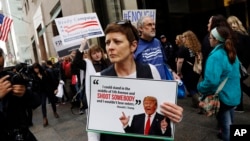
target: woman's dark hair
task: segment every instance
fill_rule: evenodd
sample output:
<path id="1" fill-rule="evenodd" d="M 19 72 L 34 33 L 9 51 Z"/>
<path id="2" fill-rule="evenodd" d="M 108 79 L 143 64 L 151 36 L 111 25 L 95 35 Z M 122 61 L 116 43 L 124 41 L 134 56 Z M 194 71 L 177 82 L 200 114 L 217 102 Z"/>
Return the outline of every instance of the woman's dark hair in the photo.
<path id="1" fill-rule="evenodd" d="M 217 15 L 212 16 L 211 29 L 212 29 L 219 26 L 225 26 L 229 28 L 230 28 L 230 25 L 228 23 L 226 18 L 222 15 L 219 14 Z"/>
<path id="2" fill-rule="evenodd" d="M 48 65 L 53 66 L 53 64 L 51 60 L 47 60 L 46 63 Z"/>
<path id="3" fill-rule="evenodd" d="M 39 63 L 34 63 L 32 66 L 33 70 L 34 68 L 38 68 L 40 73 L 44 73 L 44 69 L 42 67 Z"/>
<path id="4" fill-rule="evenodd" d="M 216 28 L 221 37 L 225 39 L 225 45 L 224 49 L 226 50 L 230 63 L 234 63 L 237 55 L 236 53 L 236 49 L 235 49 L 233 40 L 232 39 L 232 34 L 230 29 L 232 29 L 225 26 L 219 26 Z"/>
<path id="5" fill-rule="evenodd" d="M 235 33 L 232 29 L 228 22 L 227 21 L 227 20 L 223 15 L 219 14 L 217 15 L 212 16 L 212 20 L 210 29 L 212 30 L 212 29 L 216 27 L 223 26 L 228 28 L 230 32 L 232 41 L 233 41 L 234 45 L 238 43 L 237 33 L 236 35 Z"/>

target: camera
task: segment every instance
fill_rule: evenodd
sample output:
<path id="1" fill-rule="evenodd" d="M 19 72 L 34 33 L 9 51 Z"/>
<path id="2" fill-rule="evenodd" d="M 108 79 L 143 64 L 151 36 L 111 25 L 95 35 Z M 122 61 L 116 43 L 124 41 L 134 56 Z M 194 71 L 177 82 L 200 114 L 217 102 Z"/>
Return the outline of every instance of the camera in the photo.
<path id="1" fill-rule="evenodd" d="M 25 64 L 21 63 L 21 64 L 16 65 L 16 72 L 10 71 L 5 70 L 5 71 L 0 72 L 0 78 L 4 77 L 4 76 L 8 75 L 11 76 L 7 79 L 11 82 L 12 85 L 18 84 L 23 85 L 29 84 L 28 83 L 30 80 L 29 75 L 28 77 L 27 66 Z"/>
<path id="2" fill-rule="evenodd" d="M 17 73 L 16 73 L 9 71 L 4 71 L 0 72 L 0 78 L 5 77 L 3 76 L 9 75 L 10 77 L 8 79 L 11 83 L 13 85 L 17 84 L 26 85 L 27 83 L 26 77 L 25 79 L 22 75 L 23 74 Z"/>

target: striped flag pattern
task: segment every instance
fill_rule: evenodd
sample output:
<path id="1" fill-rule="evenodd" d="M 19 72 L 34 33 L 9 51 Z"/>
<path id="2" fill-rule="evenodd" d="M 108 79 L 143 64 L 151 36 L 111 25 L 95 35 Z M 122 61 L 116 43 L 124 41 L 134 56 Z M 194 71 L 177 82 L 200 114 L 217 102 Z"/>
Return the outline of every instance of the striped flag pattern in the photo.
<path id="1" fill-rule="evenodd" d="M 2 14 L 0 14 L 0 40 L 5 41 L 6 43 L 8 36 L 8 32 L 9 34 L 11 24 L 13 21 L 13 20 L 7 17 Z"/>
<path id="2" fill-rule="evenodd" d="M 76 30 L 79 29 L 91 26 L 98 26 L 98 22 L 96 21 L 94 21 L 90 20 L 92 21 L 88 21 L 81 23 L 76 24 L 69 26 L 64 26 L 64 31 L 66 31 L 68 33 Z"/>

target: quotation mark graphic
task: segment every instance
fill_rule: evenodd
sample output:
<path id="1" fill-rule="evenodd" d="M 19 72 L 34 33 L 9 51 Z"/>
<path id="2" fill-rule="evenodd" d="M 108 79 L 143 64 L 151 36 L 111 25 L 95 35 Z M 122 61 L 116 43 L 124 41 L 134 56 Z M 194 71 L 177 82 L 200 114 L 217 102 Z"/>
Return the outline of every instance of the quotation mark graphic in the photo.
<path id="1" fill-rule="evenodd" d="M 97 79 L 93 80 L 93 84 L 98 85 L 99 83 L 98 84 L 99 80 L 98 79 L 96 80 Z"/>
<path id="2" fill-rule="evenodd" d="M 135 106 L 136 105 L 140 105 L 141 104 L 141 100 L 136 100 Z"/>

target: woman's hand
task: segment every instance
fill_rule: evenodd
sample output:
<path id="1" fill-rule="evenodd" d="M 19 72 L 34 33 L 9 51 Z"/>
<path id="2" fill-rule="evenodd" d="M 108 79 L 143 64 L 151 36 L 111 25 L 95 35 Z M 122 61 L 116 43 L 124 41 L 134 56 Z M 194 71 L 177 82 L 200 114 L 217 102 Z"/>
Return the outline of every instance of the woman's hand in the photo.
<path id="1" fill-rule="evenodd" d="M 164 102 L 164 103 L 160 105 L 161 109 L 160 111 L 167 117 L 172 121 L 175 123 L 179 123 L 182 119 L 183 115 L 183 108 L 175 104 L 167 102 Z"/>
<path id="2" fill-rule="evenodd" d="M 181 78 L 181 76 L 180 76 L 174 72 L 172 72 L 172 73 L 174 80 L 180 80 Z"/>
<path id="3" fill-rule="evenodd" d="M 87 39 L 85 37 L 81 42 L 81 47 L 80 45 L 79 51 L 82 52 L 87 49 L 85 47 L 87 43 Z"/>

